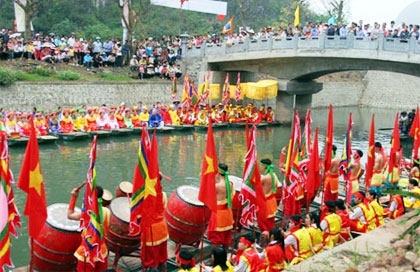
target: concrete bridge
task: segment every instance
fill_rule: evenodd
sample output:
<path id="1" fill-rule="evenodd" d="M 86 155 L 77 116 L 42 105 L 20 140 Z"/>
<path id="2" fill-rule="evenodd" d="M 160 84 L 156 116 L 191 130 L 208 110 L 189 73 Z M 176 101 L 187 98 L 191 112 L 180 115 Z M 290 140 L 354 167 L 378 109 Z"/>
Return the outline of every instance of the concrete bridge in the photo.
<path id="1" fill-rule="evenodd" d="M 224 82 L 226 72 L 230 73 L 231 84 L 236 84 L 236 73 L 241 72 L 241 82 L 256 81 L 263 78 L 277 79 L 279 83 L 279 90 L 276 102 L 276 117 L 281 117 L 280 121 L 289 122 L 293 109 L 299 109 L 303 115 L 306 108 L 310 107 L 313 94 L 322 90 L 322 83 L 315 81 L 318 77 L 332 73 L 355 70 L 376 70 L 400 73 L 416 76 L 420 76 L 420 43 L 414 38 L 406 40 L 389 38 L 381 36 L 376 39 L 365 37 L 356 37 L 352 35 L 345 38 L 325 35 L 308 39 L 296 36 L 292 38 L 277 38 L 254 40 L 248 40 L 234 44 L 226 41 L 220 45 L 210 44 L 183 50 L 183 57 L 186 62 L 188 72 L 199 71 L 198 78 L 202 79 L 204 74 L 211 70 L 213 83 Z"/>

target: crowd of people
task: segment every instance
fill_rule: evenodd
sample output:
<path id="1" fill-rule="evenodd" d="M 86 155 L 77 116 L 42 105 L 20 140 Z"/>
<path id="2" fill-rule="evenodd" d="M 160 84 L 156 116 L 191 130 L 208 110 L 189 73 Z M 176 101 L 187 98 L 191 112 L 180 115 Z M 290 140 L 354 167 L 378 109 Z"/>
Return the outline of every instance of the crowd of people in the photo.
<path id="1" fill-rule="evenodd" d="M 150 107 L 143 105 L 140 101 L 137 105 L 130 107 L 122 103 L 118 106 L 113 106 L 107 107 L 106 105 L 90 107 L 83 105 L 77 108 L 60 108 L 56 111 L 48 113 L 33 108 L 32 112 L 7 111 L 3 108 L 0 112 L 0 129 L 6 132 L 9 137 L 30 137 L 30 120 L 33 118 L 36 131 L 40 135 L 63 133 L 71 133 L 76 131 L 87 132 L 102 130 L 113 130 L 125 128 L 155 127 L 160 128 L 166 125 L 207 125 L 211 121 L 214 123 L 230 123 L 247 122 L 256 124 L 262 122 L 274 122 L 274 112 L 271 107 L 266 107 L 263 103 L 258 109 L 251 103 L 246 106 L 227 104 L 219 104 L 211 106 L 207 104 L 203 104 L 197 107 L 188 107 L 180 105 L 179 101 L 174 101 L 174 103 L 169 105 L 163 105 L 160 101 Z"/>
<path id="2" fill-rule="evenodd" d="M 3 28 L 0 33 L 0 60 L 12 61 L 25 59 L 36 60 L 52 64 L 59 63 L 65 63 L 79 66 L 83 66 L 87 69 L 96 68 L 129 66 L 131 71 L 138 72 L 139 79 L 157 77 L 170 79 L 174 77 L 180 77 L 182 73 L 180 65 L 177 61 L 181 56 L 181 38 L 178 36 L 163 36 L 159 39 L 150 37 L 146 39 L 138 41 L 134 40 L 131 47 L 127 40 L 123 41 L 117 38 L 106 38 L 104 41 L 98 36 L 93 39 L 88 39 L 80 37 L 73 32 L 68 35 L 64 34 L 60 36 L 53 33 L 46 34 L 40 33 L 33 34 L 29 40 L 25 41 L 20 34 L 16 35 L 9 29 Z"/>

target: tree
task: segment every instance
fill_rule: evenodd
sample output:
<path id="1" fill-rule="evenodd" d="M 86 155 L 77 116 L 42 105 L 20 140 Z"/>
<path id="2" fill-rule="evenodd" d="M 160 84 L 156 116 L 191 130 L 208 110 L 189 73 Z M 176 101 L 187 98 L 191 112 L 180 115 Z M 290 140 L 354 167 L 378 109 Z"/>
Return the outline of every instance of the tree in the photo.
<path id="1" fill-rule="evenodd" d="M 127 39 L 131 49 L 134 32 L 136 26 L 139 20 L 136 12 L 133 8 L 131 1 L 132 0 L 117 0 L 119 4 L 119 6 L 121 10 L 121 18 L 124 24 L 124 26 L 127 30 Z"/>
<path id="2" fill-rule="evenodd" d="M 15 0 L 15 3 L 24 10 L 25 14 L 25 31 L 24 35 L 25 41 L 29 40 L 31 37 L 31 22 L 37 10 L 37 7 L 39 0 Z"/>
<path id="3" fill-rule="evenodd" d="M 323 0 L 322 3 L 325 9 L 327 10 L 329 17 L 335 16 L 335 17 L 339 23 L 344 21 L 346 16 L 349 12 L 348 10 L 350 6 L 349 0 Z"/>

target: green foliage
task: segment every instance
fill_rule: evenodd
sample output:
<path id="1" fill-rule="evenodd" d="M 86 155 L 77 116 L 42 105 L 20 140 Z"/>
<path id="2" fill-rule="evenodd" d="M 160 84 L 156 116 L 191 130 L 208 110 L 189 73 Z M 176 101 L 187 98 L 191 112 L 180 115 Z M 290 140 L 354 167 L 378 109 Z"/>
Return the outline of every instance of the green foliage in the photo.
<path id="1" fill-rule="evenodd" d="M 59 72 L 57 75 L 57 76 L 60 80 L 64 80 L 69 81 L 76 80 L 80 79 L 80 74 L 76 72 L 68 70 L 67 71 Z"/>
<path id="2" fill-rule="evenodd" d="M 14 83 L 16 80 L 15 74 L 11 71 L 1 68 L 0 69 L 0 86 L 8 86 Z"/>
<path id="3" fill-rule="evenodd" d="M 34 71 L 36 74 L 41 76 L 48 77 L 52 75 L 52 71 L 50 69 L 39 66 L 37 66 Z"/>
<path id="4" fill-rule="evenodd" d="M 294 12 L 298 3 L 300 7 L 300 21 L 302 26 L 305 21 L 325 21 L 329 18 L 328 14 L 317 14 L 309 9 L 308 0 L 222 0 L 228 2 L 228 9 L 226 18 L 222 21 L 218 20 L 216 15 L 151 5 L 149 0 L 131 0 L 132 6 L 139 20 L 133 34 L 136 39 L 142 39 L 150 36 L 157 37 L 164 35 L 178 35 L 186 32 L 190 34 L 220 33 L 224 25 L 230 17 L 234 16 L 233 28 L 237 30 L 241 26 L 248 26 L 257 31 L 261 28 L 269 25 L 274 27 L 285 26 L 290 22 L 294 22 Z M 37 11 L 32 21 L 36 32 L 48 33 L 53 32 L 58 36 L 65 35 L 75 32 L 77 37 L 82 37 L 86 39 L 94 39 L 97 35 L 103 39 L 113 37 L 122 38 L 121 10 L 118 4 L 120 0 L 107 0 L 97 1 L 75 0 L 71 1 L 61 0 L 50 0 L 46 1 L 38 0 Z M 14 16 L 13 1 L 0 1 L 0 26 L 12 28 Z M 346 0 L 344 5 L 348 5 L 348 1 Z M 337 3 L 341 0 L 333 0 Z"/>
<path id="5" fill-rule="evenodd" d="M 15 77 L 17 81 L 21 81 L 24 80 L 25 76 L 25 73 L 21 71 L 15 71 L 14 73 L 14 77 Z"/>

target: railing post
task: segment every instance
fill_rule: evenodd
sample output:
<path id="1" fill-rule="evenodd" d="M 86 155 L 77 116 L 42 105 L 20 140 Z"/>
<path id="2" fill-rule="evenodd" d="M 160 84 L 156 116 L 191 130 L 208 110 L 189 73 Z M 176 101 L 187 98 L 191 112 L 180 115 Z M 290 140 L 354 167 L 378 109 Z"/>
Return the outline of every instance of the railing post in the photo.
<path id="1" fill-rule="evenodd" d="M 354 48 L 354 44 L 355 36 L 353 32 L 349 32 L 346 38 L 347 42 L 347 47 L 348 49 L 352 49 Z"/>
<path id="2" fill-rule="evenodd" d="M 415 53 L 415 48 L 417 44 L 417 42 L 418 42 L 414 36 L 413 36 L 409 39 L 408 43 L 409 41 L 409 53 Z"/>
<path id="3" fill-rule="evenodd" d="M 384 36 L 383 34 L 379 34 L 377 39 L 378 41 L 378 51 L 382 51 L 384 47 L 384 43 L 385 41 Z"/>
<path id="4" fill-rule="evenodd" d="M 298 49 L 299 38 L 298 34 L 295 34 L 293 37 L 293 49 Z"/>
<path id="5" fill-rule="evenodd" d="M 325 45 L 327 36 L 325 33 L 322 33 L 319 38 L 319 46 L 321 49 L 325 49 Z"/>
<path id="6" fill-rule="evenodd" d="M 270 37 L 268 43 L 269 41 L 269 46 L 268 46 L 270 51 L 274 50 L 273 49 L 273 42 L 274 38 L 272 37 Z"/>

